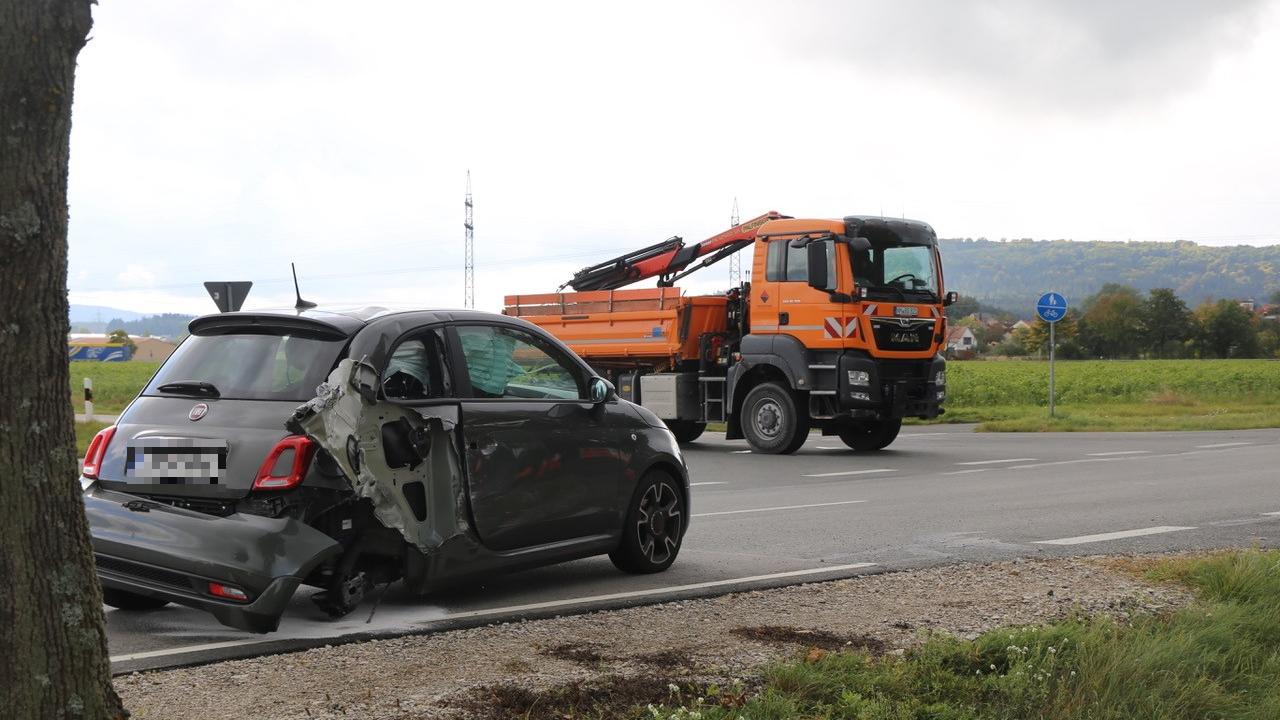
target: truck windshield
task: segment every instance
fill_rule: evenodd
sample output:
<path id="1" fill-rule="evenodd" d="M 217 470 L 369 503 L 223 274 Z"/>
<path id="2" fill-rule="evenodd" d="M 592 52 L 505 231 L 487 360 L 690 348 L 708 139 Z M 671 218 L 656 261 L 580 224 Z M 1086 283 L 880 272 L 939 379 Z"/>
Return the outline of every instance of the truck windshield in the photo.
<path id="1" fill-rule="evenodd" d="M 873 240 L 870 250 L 852 252 L 854 277 L 858 286 L 867 288 L 867 298 L 919 302 L 937 302 L 937 277 L 933 248 L 927 245 L 878 242 Z"/>

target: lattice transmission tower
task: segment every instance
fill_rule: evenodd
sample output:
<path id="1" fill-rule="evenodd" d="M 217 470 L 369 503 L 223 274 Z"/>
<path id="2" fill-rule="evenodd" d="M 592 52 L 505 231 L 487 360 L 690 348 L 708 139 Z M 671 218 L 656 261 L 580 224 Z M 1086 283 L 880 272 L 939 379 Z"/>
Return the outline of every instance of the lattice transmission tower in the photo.
<path id="1" fill-rule="evenodd" d="M 737 287 L 741 285 L 742 279 L 740 260 L 741 252 L 736 252 L 729 257 L 729 273 L 730 287 Z M 739 223 L 739 211 L 737 197 L 734 198 L 730 222 L 732 227 L 736 227 Z"/>
<path id="2" fill-rule="evenodd" d="M 464 270 L 465 276 L 465 308 L 474 308 L 474 237 L 473 204 L 470 173 L 468 169 L 466 182 L 465 205 L 465 218 L 464 222 L 465 230 Z"/>

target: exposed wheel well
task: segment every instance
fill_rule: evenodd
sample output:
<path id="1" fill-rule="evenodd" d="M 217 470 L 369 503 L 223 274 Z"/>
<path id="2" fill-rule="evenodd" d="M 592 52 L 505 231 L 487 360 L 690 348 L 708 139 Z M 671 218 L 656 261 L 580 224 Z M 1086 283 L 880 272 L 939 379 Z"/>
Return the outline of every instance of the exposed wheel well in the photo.
<path id="1" fill-rule="evenodd" d="M 742 405 L 747 395 L 757 386 L 766 382 L 777 382 L 786 387 L 790 387 L 790 381 L 787 375 L 778 367 L 770 364 L 760 364 L 754 366 L 749 370 L 735 383 L 732 404 L 732 409 L 729 419 L 727 431 L 727 439 L 742 439 L 740 419 Z"/>

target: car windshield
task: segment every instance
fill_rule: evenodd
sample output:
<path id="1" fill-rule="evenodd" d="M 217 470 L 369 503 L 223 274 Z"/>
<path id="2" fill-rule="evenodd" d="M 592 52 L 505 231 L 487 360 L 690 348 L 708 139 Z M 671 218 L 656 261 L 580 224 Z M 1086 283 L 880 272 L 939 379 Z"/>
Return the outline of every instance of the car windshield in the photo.
<path id="1" fill-rule="evenodd" d="M 933 247 L 926 245 L 872 240 L 871 249 L 852 252 L 854 276 L 859 287 L 866 287 L 868 298 L 907 301 L 937 301 L 937 276 Z"/>
<path id="2" fill-rule="evenodd" d="M 216 388 L 217 397 L 224 399 L 305 401 L 315 396 L 317 388 L 334 366 L 344 345 L 345 340 L 323 340 L 301 335 L 259 333 L 193 336 L 184 341 L 159 370 L 143 394 L 158 397 L 183 397 L 193 394 L 192 383 L 204 383 Z"/>

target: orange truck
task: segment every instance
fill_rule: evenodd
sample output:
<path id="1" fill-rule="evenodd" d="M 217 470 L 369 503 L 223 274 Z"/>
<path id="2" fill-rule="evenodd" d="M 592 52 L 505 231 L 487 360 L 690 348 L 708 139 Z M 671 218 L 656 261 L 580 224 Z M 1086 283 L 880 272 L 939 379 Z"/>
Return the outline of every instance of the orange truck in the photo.
<path id="1" fill-rule="evenodd" d="M 504 313 L 531 321 L 556 335 L 614 384 L 619 394 L 653 411 L 683 443 L 698 438 L 710 422 L 725 422 L 729 439 L 745 438 L 753 451 L 790 454 L 799 448 L 814 427 L 857 450 L 880 450 L 895 440 L 904 417 L 934 418 L 944 412 L 946 319 L 942 309 L 957 298 L 945 289 L 936 236 L 929 224 L 867 215 L 832 219 L 800 219 L 769 212 L 700 243 L 687 246 L 679 236 L 579 271 L 559 292 L 506 296 Z M 750 280 L 719 295 L 686 295 L 673 285 L 678 279 L 750 246 L 755 246 Z M 657 288 L 624 289 L 627 285 L 657 276 Z"/>

